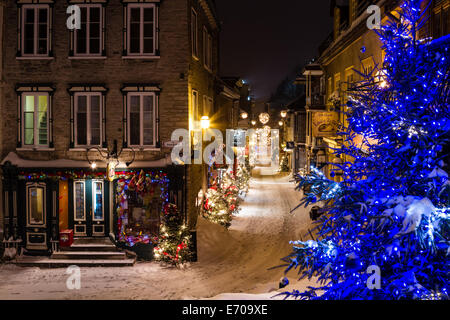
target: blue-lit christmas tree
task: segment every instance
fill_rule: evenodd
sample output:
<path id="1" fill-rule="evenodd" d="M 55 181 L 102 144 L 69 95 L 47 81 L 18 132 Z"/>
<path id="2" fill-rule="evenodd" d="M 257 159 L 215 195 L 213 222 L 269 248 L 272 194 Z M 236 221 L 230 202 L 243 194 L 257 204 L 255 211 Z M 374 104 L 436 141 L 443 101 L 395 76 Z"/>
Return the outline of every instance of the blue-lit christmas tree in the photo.
<path id="1" fill-rule="evenodd" d="M 309 176 L 296 176 L 298 189 L 307 190 L 300 205 L 321 202 L 325 203 L 313 240 L 293 242 L 293 253 L 284 259 L 289 266 L 286 271 L 297 269 L 302 278 L 317 277 L 319 285 L 304 292 L 285 292 L 286 296 L 302 299 L 448 299 L 449 284 L 450 222 L 449 218 L 450 186 L 448 175 L 450 117 L 449 78 L 449 36 L 438 39 L 416 39 L 416 33 L 425 19 L 418 0 L 406 0 L 401 8 L 401 16 L 376 31 L 379 35 L 386 53 L 385 61 L 369 74 L 361 75 L 363 80 L 357 83 L 349 94 L 347 106 L 348 125 L 341 132 L 345 141 L 344 146 L 335 152 L 345 161 L 333 168 L 342 172 L 341 182 L 330 181 L 318 170 L 313 168 Z"/>

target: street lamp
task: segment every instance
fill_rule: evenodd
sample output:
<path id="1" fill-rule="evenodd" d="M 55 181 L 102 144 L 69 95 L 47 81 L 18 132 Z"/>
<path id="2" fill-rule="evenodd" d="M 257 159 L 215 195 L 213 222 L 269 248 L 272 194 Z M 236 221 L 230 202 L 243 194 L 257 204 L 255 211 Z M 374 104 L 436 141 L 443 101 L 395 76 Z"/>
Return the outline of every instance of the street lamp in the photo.
<path id="1" fill-rule="evenodd" d="M 208 116 L 203 116 L 201 119 L 201 128 L 204 129 L 209 129 L 210 125 L 210 120 Z"/>
<path id="2" fill-rule="evenodd" d="M 259 118 L 260 122 L 264 125 L 268 123 L 270 119 L 270 115 L 267 113 L 261 113 L 259 116 Z"/>
<path id="3" fill-rule="evenodd" d="M 280 114 L 282 118 L 286 118 L 287 114 L 287 111 L 284 110 L 280 112 Z"/>
<path id="4" fill-rule="evenodd" d="M 247 112 L 243 112 L 242 114 L 241 112 L 241 118 L 243 119 L 247 119 L 248 117 L 248 113 Z"/>
<path id="5" fill-rule="evenodd" d="M 279 123 L 278 123 L 280 127 L 284 125 L 284 122 L 283 121 L 279 121 Z"/>

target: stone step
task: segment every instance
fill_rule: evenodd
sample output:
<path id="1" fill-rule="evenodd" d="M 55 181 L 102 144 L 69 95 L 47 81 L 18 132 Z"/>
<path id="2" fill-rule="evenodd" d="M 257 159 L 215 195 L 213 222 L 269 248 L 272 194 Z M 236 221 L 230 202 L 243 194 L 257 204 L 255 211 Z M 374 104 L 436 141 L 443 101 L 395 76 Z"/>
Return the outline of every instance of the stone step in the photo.
<path id="1" fill-rule="evenodd" d="M 60 250 L 65 252 L 68 251 L 109 251 L 118 251 L 118 249 L 112 243 L 108 244 L 97 244 L 93 243 L 87 244 L 89 243 L 85 244 L 74 244 L 70 247 L 61 247 Z"/>
<path id="2" fill-rule="evenodd" d="M 81 244 L 95 244 L 112 245 L 112 243 L 110 239 L 106 237 L 75 237 L 73 243 L 74 244 L 78 245 Z"/>
<path id="3" fill-rule="evenodd" d="M 51 259 L 65 259 L 84 260 L 88 259 L 93 260 L 125 260 L 128 258 L 124 252 L 116 251 L 60 251 L 52 253 Z"/>
<path id="4" fill-rule="evenodd" d="M 28 267 L 55 268 L 65 268 L 69 266 L 88 267 L 119 267 L 134 266 L 136 259 L 113 260 L 91 259 L 92 260 L 86 259 L 77 260 L 73 259 L 53 259 L 46 257 L 40 257 L 22 256 L 17 258 L 17 259 L 14 263 L 19 266 Z"/>

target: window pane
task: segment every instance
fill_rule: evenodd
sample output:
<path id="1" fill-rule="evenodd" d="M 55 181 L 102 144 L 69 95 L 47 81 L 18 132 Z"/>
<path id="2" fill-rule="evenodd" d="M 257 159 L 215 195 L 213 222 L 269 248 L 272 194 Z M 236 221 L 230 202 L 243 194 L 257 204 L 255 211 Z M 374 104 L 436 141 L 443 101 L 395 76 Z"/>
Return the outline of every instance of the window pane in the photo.
<path id="1" fill-rule="evenodd" d="M 76 40 L 77 38 L 76 45 L 76 53 L 82 54 L 86 54 L 87 52 L 87 27 L 86 22 L 82 22 L 81 25 L 81 29 L 75 31 L 76 33 Z M 86 15 L 85 10 L 83 15 L 83 9 L 85 9 L 86 8 L 80 8 L 82 9 L 82 17 Z"/>
<path id="2" fill-rule="evenodd" d="M 34 145 L 34 128 L 30 129 L 25 129 L 24 132 L 24 139 L 25 145 Z"/>
<path id="3" fill-rule="evenodd" d="M 33 9 L 26 9 L 25 12 L 25 20 L 23 33 L 24 41 L 24 53 L 27 54 L 34 54 L 34 30 L 35 14 L 35 10 Z"/>
<path id="4" fill-rule="evenodd" d="M 100 22 L 100 16 L 101 8 L 97 7 L 95 7 L 90 9 L 90 22 Z"/>
<path id="5" fill-rule="evenodd" d="M 144 129 L 144 145 L 153 145 L 153 129 Z"/>
<path id="6" fill-rule="evenodd" d="M 25 96 L 25 104 L 24 111 L 27 112 L 34 112 L 34 96 Z"/>
<path id="7" fill-rule="evenodd" d="M 94 194 L 93 204 L 94 208 L 94 220 L 103 220 L 103 192 L 102 188 L 103 186 L 101 182 L 94 182 L 94 188 L 93 186 Z"/>
<path id="8" fill-rule="evenodd" d="M 90 53 L 93 54 L 99 54 L 100 52 L 100 39 L 92 39 L 91 37 L 90 42 Z"/>
<path id="9" fill-rule="evenodd" d="M 144 38 L 153 38 L 153 30 L 154 32 L 153 25 L 154 27 L 153 23 L 145 23 L 144 26 Z"/>
<path id="10" fill-rule="evenodd" d="M 43 9 L 39 9 L 39 16 L 38 37 L 38 54 L 47 54 L 47 42 L 48 34 L 47 9 L 45 8 L 41 8 Z"/>
<path id="11" fill-rule="evenodd" d="M 47 131 L 48 133 L 47 118 L 47 112 L 48 106 L 47 102 L 48 98 L 47 96 L 39 96 L 38 101 L 38 129 L 39 139 L 38 144 L 41 145 L 46 145 L 47 143 L 48 136 Z"/>
<path id="12" fill-rule="evenodd" d="M 34 129 L 34 112 L 25 112 L 24 115 L 24 121 L 25 129 Z"/>
<path id="13" fill-rule="evenodd" d="M 144 111 L 152 111 L 153 109 L 153 95 L 148 95 L 143 97 L 144 99 Z"/>
<path id="14" fill-rule="evenodd" d="M 131 23 L 130 28 L 130 52 L 133 53 L 140 53 L 140 24 L 138 23 Z"/>
<path id="15" fill-rule="evenodd" d="M 100 38 L 100 23 L 91 23 L 90 26 L 90 38 L 96 38 L 96 39 Z"/>
<path id="16" fill-rule="evenodd" d="M 138 113 L 130 113 L 130 144 L 133 145 L 140 145 L 140 114 Z"/>
<path id="17" fill-rule="evenodd" d="M 144 145 L 153 145 L 153 97 L 144 97 L 144 106 L 143 123 L 143 127 L 144 133 L 143 131 L 144 139 Z"/>
<path id="18" fill-rule="evenodd" d="M 131 96 L 130 101 L 130 117 L 129 121 L 130 131 L 130 144 L 133 145 L 139 145 L 141 144 L 140 139 L 140 96 Z"/>
<path id="19" fill-rule="evenodd" d="M 130 13 L 131 22 L 135 22 L 139 23 L 140 21 L 140 8 L 131 8 Z"/>
<path id="20" fill-rule="evenodd" d="M 77 106 L 76 122 L 77 138 L 77 144 L 80 145 L 87 145 L 87 96 L 78 96 L 77 101 L 78 105 Z"/>
<path id="21" fill-rule="evenodd" d="M 30 23 L 34 24 L 34 18 L 35 10 L 31 8 L 30 9 L 26 9 L 25 14 L 25 23 Z"/>
<path id="22" fill-rule="evenodd" d="M 153 39 L 149 38 L 151 39 L 144 39 L 144 53 L 152 53 L 154 52 Z"/>
<path id="23" fill-rule="evenodd" d="M 92 96 L 91 99 L 91 117 L 90 121 L 91 127 L 91 140 L 90 144 L 93 145 L 100 145 L 100 120 L 101 122 L 100 115 L 100 96 Z"/>
<path id="24" fill-rule="evenodd" d="M 153 13 L 153 8 L 144 8 L 144 22 L 153 22 L 154 18 Z"/>
<path id="25" fill-rule="evenodd" d="M 28 194 L 29 200 L 29 212 L 30 214 L 29 219 L 29 223 L 32 224 L 43 224 L 44 222 L 44 192 L 43 188 L 38 188 L 34 187 L 36 188 L 30 188 L 28 189 L 29 195 Z"/>
<path id="26" fill-rule="evenodd" d="M 75 186 L 74 190 L 75 194 L 75 219 L 80 220 L 84 220 L 85 215 L 84 206 L 84 195 L 85 197 L 84 190 L 84 182 L 75 182 Z"/>
<path id="27" fill-rule="evenodd" d="M 144 145 L 153 145 L 153 96 L 144 96 L 143 117 L 143 127 Z"/>
<path id="28" fill-rule="evenodd" d="M 39 11 L 39 23 L 42 23 L 47 24 L 47 8 L 40 8 Z"/>

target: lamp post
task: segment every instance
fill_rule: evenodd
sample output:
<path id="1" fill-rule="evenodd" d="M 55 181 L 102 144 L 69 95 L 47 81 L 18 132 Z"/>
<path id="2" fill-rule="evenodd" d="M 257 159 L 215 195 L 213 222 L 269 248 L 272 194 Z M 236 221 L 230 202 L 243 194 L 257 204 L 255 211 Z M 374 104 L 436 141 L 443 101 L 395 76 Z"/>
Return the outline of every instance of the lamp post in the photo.
<path id="1" fill-rule="evenodd" d="M 206 193 L 207 183 L 207 169 L 206 165 L 203 160 L 204 146 L 204 135 L 206 130 L 210 128 L 210 120 L 208 116 L 203 116 L 200 121 L 201 128 L 202 132 L 201 143 L 202 141 L 201 154 L 200 156 L 202 161 L 201 164 L 202 168 L 201 172 L 202 172 L 202 191 L 203 198 Z M 190 233 L 192 241 L 191 244 L 192 257 L 192 261 L 194 262 L 198 261 L 197 244 L 197 234 L 196 230 L 191 230 Z M 203 210 L 203 200 L 202 198 L 200 210 Z"/>

